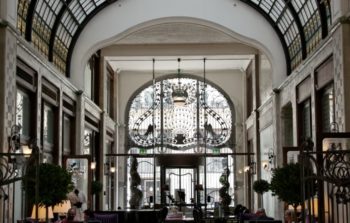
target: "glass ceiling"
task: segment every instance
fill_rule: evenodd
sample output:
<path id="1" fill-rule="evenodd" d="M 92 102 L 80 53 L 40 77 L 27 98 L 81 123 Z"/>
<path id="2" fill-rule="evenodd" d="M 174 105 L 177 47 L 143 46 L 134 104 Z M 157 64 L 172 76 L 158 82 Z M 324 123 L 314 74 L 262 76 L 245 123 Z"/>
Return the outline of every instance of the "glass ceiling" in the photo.
<path id="1" fill-rule="evenodd" d="M 70 55 L 71 54 L 77 38 L 84 27 L 90 19 L 105 7 L 117 0 L 18 0 L 18 18 L 17 27 L 20 32 L 27 40 L 32 42 L 35 47 L 60 69 L 63 73 L 67 73 L 69 65 Z"/>
<path id="2" fill-rule="evenodd" d="M 75 43 L 84 27 L 88 23 L 90 19 L 105 7 L 117 1 L 118 0 L 18 0 L 18 15 L 17 28 L 21 34 L 27 40 L 33 43 L 36 48 L 52 62 L 64 73 L 69 76 L 70 59 Z M 329 29 L 331 25 L 330 0 L 325 0 L 321 1 L 315 0 L 240 0 L 255 9 L 267 19 L 275 30 L 279 37 L 284 48 L 287 64 L 287 69 L 289 73 L 318 46 L 321 39 L 326 37 Z"/>

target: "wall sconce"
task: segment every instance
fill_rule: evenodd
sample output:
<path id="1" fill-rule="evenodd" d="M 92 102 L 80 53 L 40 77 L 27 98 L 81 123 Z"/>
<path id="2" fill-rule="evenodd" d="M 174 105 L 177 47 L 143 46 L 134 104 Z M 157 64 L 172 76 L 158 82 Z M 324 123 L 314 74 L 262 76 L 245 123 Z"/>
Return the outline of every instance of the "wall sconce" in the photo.
<path id="1" fill-rule="evenodd" d="M 264 161 L 261 162 L 262 168 L 267 171 L 269 168 L 269 161 L 264 160 Z"/>
<path id="2" fill-rule="evenodd" d="M 105 175 L 112 174 L 116 172 L 116 167 L 115 167 L 113 162 L 109 163 L 105 163 L 104 166 L 104 173 Z"/>
<path id="3" fill-rule="evenodd" d="M 111 173 L 115 173 L 116 169 L 113 163 L 111 163 L 110 171 Z"/>
<path id="4" fill-rule="evenodd" d="M 91 170 L 95 170 L 96 168 L 96 161 L 92 161 L 90 165 Z"/>
<path id="5" fill-rule="evenodd" d="M 23 153 L 25 158 L 29 158 L 31 156 L 32 152 L 32 149 L 28 146 L 30 145 L 24 145 L 20 147 L 23 149 L 22 150 L 22 154 Z"/>

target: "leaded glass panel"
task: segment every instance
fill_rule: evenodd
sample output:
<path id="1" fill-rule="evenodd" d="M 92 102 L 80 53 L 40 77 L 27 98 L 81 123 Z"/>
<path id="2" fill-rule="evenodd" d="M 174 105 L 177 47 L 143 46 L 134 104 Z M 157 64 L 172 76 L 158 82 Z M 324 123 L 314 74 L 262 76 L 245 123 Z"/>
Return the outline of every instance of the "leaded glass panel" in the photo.
<path id="1" fill-rule="evenodd" d="M 35 11 L 33 21 L 33 25 L 32 40 L 35 46 L 43 53 L 48 57 L 48 50 L 51 33 L 52 28 L 56 19 L 58 13 L 61 9 L 63 7 L 63 3 L 60 1 L 50 0 L 45 1 L 38 1 Z"/>
<path id="2" fill-rule="evenodd" d="M 295 20 L 289 9 L 284 1 L 280 0 L 273 0 L 265 1 L 259 0 L 261 1 L 251 1 L 259 7 L 275 22 L 282 35 L 284 36 L 284 40 L 286 43 L 291 61 L 291 69 L 295 68 L 302 60 L 301 49 L 302 45 L 301 44 L 300 34 L 298 29 L 295 23 Z"/>
<path id="3" fill-rule="evenodd" d="M 317 5 L 316 0 L 311 0 L 307 1 L 303 0 L 298 0 L 296 1 L 291 1 L 293 6 L 298 14 L 298 18 L 299 17 L 304 30 L 306 41 L 307 49 L 307 53 L 309 53 L 315 48 L 322 38 L 321 29 L 321 23 L 319 11 Z"/>
<path id="4" fill-rule="evenodd" d="M 157 151 L 165 151 L 165 148 L 171 148 L 177 150 L 181 150 L 194 149 L 194 151 L 202 151 L 203 147 L 211 148 L 228 146 L 228 142 L 231 136 L 232 128 L 232 113 L 231 108 L 227 100 L 222 93 L 212 86 L 208 84 L 204 85 L 203 81 L 187 78 L 173 78 L 156 82 L 154 86 L 150 86 L 141 91 L 132 101 L 130 108 L 128 126 L 132 146 L 146 148 L 156 148 Z"/>
<path id="5" fill-rule="evenodd" d="M 28 7 L 31 1 L 29 0 L 18 0 L 17 11 L 17 28 L 21 34 L 22 35 L 24 36 L 26 27 L 26 19 L 28 11 Z"/>

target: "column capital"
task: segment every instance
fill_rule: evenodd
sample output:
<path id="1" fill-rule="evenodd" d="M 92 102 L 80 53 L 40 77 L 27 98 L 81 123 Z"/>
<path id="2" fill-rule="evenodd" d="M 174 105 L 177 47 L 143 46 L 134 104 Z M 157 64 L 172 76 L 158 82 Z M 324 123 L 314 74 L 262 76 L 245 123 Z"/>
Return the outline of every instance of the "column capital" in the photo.
<path id="1" fill-rule="evenodd" d="M 4 0 L 0 1 L 0 21 L 1 26 L 4 24 L 11 25 L 9 26 L 16 27 L 17 17 L 17 1 L 15 0 Z"/>

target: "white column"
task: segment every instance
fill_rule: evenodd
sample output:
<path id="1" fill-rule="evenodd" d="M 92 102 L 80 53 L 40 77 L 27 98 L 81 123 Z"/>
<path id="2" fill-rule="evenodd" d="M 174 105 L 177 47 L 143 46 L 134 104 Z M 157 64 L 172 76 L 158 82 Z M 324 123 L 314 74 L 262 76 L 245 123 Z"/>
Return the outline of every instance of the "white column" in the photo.
<path id="1" fill-rule="evenodd" d="M 350 0 L 333 0 L 335 1 L 330 1 L 331 6 L 332 20 L 333 22 L 339 19 L 344 16 L 349 16 L 350 10 Z"/>
<path id="2" fill-rule="evenodd" d="M 16 27 L 17 17 L 17 0 L 1 0 L 0 3 L 0 18 L 2 21 L 0 22 L 4 22 L 13 27 Z"/>

